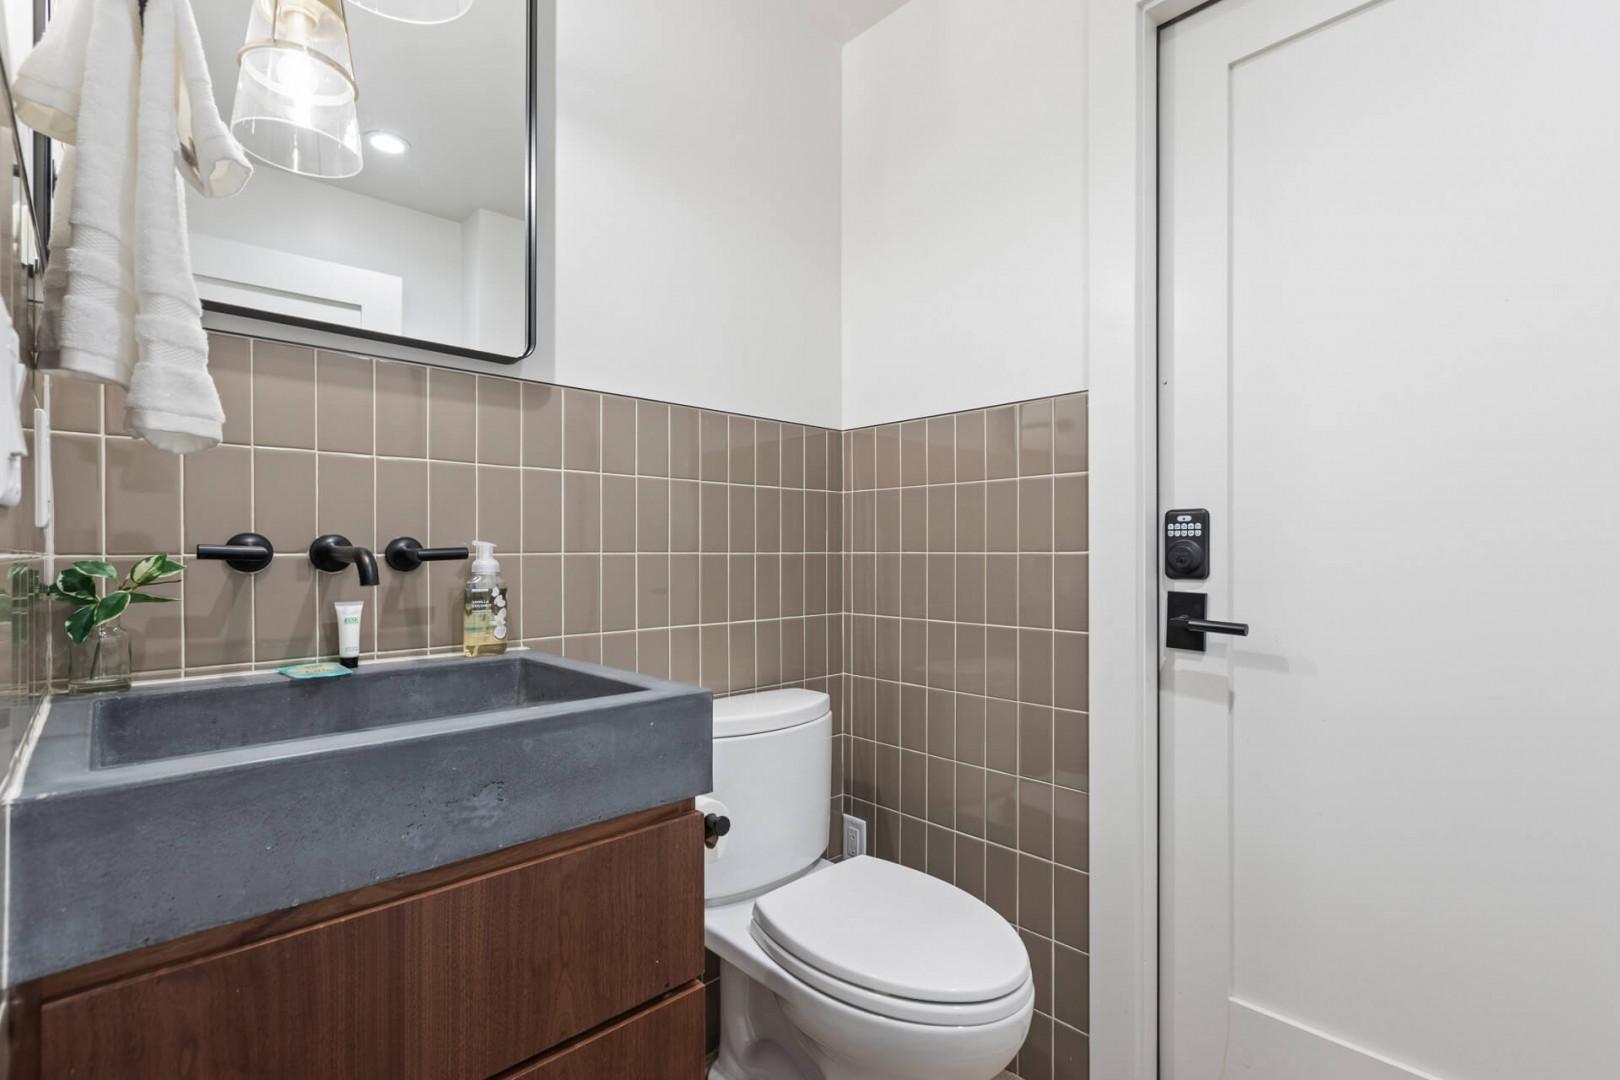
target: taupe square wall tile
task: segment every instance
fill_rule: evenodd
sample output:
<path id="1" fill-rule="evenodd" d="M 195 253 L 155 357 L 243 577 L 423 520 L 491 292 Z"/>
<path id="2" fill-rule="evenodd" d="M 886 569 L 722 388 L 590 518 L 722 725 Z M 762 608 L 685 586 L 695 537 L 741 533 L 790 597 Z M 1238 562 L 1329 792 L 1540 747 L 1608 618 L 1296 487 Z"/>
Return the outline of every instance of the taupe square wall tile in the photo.
<path id="1" fill-rule="evenodd" d="M 777 421 L 760 420 L 755 423 L 755 483 L 764 486 L 776 486 L 781 480 L 781 426 Z"/>
<path id="2" fill-rule="evenodd" d="M 729 481 L 734 484 L 755 484 L 757 431 L 755 419 L 748 417 L 732 416 L 729 421 L 728 443 L 729 447 Z"/>
<path id="3" fill-rule="evenodd" d="M 636 551 L 637 508 L 636 479 L 626 475 L 604 475 L 601 480 L 601 529 L 602 551 L 607 552 L 629 553 Z"/>
<path id="4" fill-rule="evenodd" d="M 708 482 L 724 482 L 728 479 L 730 459 L 729 440 L 729 421 L 726 415 L 705 410 L 700 417 L 700 446 L 701 460 L 700 471 L 701 479 Z"/>
<path id="5" fill-rule="evenodd" d="M 316 354 L 316 441 L 320 450 L 370 455 L 373 451 L 373 420 L 374 416 L 373 361 L 346 354 L 322 351 Z"/>
<path id="6" fill-rule="evenodd" d="M 101 433 L 103 416 L 101 383 L 64 376 L 55 376 L 47 380 L 49 388 L 51 427 L 55 433 L 70 432 L 96 434 Z"/>
<path id="7" fill-rule="evenodd" d="M 636 438 L 637 472 L 643 476 L 666 477 L 669 473 L 669 407 L 661 402 L 640 401 L 636 403 L 636 415 L 637 427 Z"/>
<path id="8" fill-rule="evenodd" d="M 305 554 L 277 555 L 270 567 L 253 577 L 253 615 L 255 660 L 272 661 L 310 657 L 316 655 L 316 596 L 314 584 L 315 571 Z"/>
<path id="9" fill-rule="evenodd" d="M 475 461 L 477 454 L 477 377 L 469 373 L 441 368 L 434 368 L 429 371 L 428 397 L 429 403 L 428 454 L 437 461 Z"/>
<path id="10" fill-rule="evenodd" d="M 391 540 L 402 536 L 416 539 L 425 546 L 454 546 L 457 541 L 441 542 L 430 534 L 428 526 L 428 464 L 424 461 L 380 459 L 376 462 L 375 537 L 380 548 Z"/>
<path id="11" fill-rule="evenodd" d="M 1056 399 L 1054 406 L 1054 471 L 1061 473 L 1086 471 L 1088 466 L 1088 442 L 1087 397 L 1083 394 L 1071 394 Z"/>
<path id="12" fill-rule="evenodd" d="M 493 543 L 498 555 L 506 553 L 515 554 L 521 550 L 522 522 L 522 475 L 520 469 L 480 465 L 477 470 L 477 539 Z"/>
<path id="13" fill-rule="evenodd" d="M 136 674 L 166 673 L 178 675 L 183 663 L 183 605 L 179 602 L 183 589 L 181 581 L 157 586 L 151 590 L 155 594 L 176 597 L 176 602 L 133 605 L 120 617 L 131 638 L 132 668 Z M 115 566 L 121 574 L 128 574 L 136 559 L 116 559 Z"/>
<path id="14" fill-rule="evenodd" d="M 601 395 L 588 391 L 565 389 L 563 393 L 563 467 L 572 470 L 597 471 L 601 466 Z"/>
<path id="15" fill-rule="evenodd" d="M 562 551 L 563 513 L 563 474 L 555 469 L 526 469 L 522 470 L 522 550 L 534 554 Z"/>
<path id="16" fill-rule="evenodd" d="M 1022 475 L 1035 475 L 1053 472 L 1053 404 L 1049 398 L 1022 403 L 1018 407 L 1019 429 L 1019 470 Z"/>
<path id="17" fill-rule="evenodd" d="M 669 412 L 670 474 L 673 478 L 696 480 L 700 478 L 702 461 L 701 444 L 701 415 L 698 410 L 672 405 Z"/>
<path id="18" fill-rule="evenodd" d="M 307 347 L 257 340 L 252 344 L 253 436 L 254 445 L 314 449 L 315 443 L 316 403 L 315 352 Z"/>
<path id="19" fill-rule="evenodd" d="M 563 463 L 563 392 L 561 388 L 540 383 L 524 382 L 522 388 L 522 453 L 524 466 L 561 468 Z"/>
<path id="20" fill-rule="evenodd" d="M 427 457 L 428 385 L 428 369 L 419 365 L 378 361 L 375 368 L 376 453 L 384 456 L 422 458 Z"/>
<path id="21" fill-rule="evenodd" d="M 223 441 L 244 446 L 252 441 L 252 343 L 250 339 L 219 334 L 209 334 L 209 370 L 218 391 L 224 415 Z"/>
<path id="22" fill-rule="evenodd" d="M 521 440 L 523 423 L 522 384 L 516 381 L 479 375 L 477 382 L 477 460 L 482 464 L 517 465 L 521 463 Z"/>
<path id="23" fill-rule="evenodd" d="M 339 533 L 349 538 L 352 543 L 373 548 L 380 551 L 387 538 L 380 543 L 376 535 L 375 499 L 364 495 L 369 490 L 375 490 L 375 462 L 373 458 L 320 453 L 317 457 L 317 529 L 319 533 Z"/>
<path id="24" fill-rule="evenodd" d="M 613 395 L 603 395 L 601 409 L 601 468 L 605 473 L 632 475 L 637 471 L 637 424 L 635 400 Z"/>
<path id="25" fill-rule="evenodd" d="M 123 438 L 109 438 L 106 443 L 106 549 L 109 554 L 141 555 L 156 552 L 179 554 L 181 539 L 180 503 L 180 457 L 155 449 L 143 441 Z"/>
<path id="26" fill-rule="evenodd" d="M 931 484 L 952 483 L 955 479 L 955 416 L 940 416 L 931 418 L 927 421 L 927 482 Z"/>
<path id="27" fill-rule="evenodd" d="M 378 648 L 383 651 L 428 649 L 431 639 L 431 592 L 429 575 L 421 569 L 411 574 L 385 573 L 376 592 Z"/>
<path id="28" fill-rule="evenodd" d="M 253 451 L 246 447 L 222 445 L 207 450 L 186 455 L 180 459 L 184 481 L 184 522 L 183 549 L 189 552 L 199 544 L 223 543 L 235 534 L 249 529 L 253 520 L 252 511 Z"/>
<path id="29" fill-rule="evenodd" d="M 185 660 L 188 667 L 204 667 L 252 662 L 253 656 L 253 577 L 232 571 L 221 562 L 186 559 L 187 570 L 184 582 L 184 622 Z"/>
<path id="30" fill-rule="evenodd" d="M 985 411 L 985 476 L 991 480 L 1018 476 L 1019 425 L 1016 406 L 1002 406 Z"/>
<path id="31" fill-rule="evenodd" d="M 307 565 L 307 548 L 317 534 L 316 487 L 316 454 L 308 451 L 261 449 L 253 450 L 254 530 L 266 536 L 273 544 L 279 557 L 299 555 Z"/>
<path id="32" fill-rule="evenodd" d="M 433 461 L 429 468 L 429 505 L 428 529 L 433 538 L 426 542 L 434 546 L 450 546 L 470 543 L 475 537 L 468 535 L 477 526 L 477 468 L 469 464 Z M 457 567 L 458 571 L 465 577 L 465 569 Z M 448 564 L 432 564 L 442 568 Z"/>

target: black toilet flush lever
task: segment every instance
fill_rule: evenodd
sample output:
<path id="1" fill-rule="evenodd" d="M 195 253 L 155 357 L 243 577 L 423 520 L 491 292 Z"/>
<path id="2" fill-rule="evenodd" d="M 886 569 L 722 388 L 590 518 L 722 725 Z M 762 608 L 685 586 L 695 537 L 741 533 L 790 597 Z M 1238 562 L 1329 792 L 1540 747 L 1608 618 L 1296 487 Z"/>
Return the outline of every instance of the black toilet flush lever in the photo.
<path id="1" fill-rule="evenodd" d="M 715 848 L 720 839 L 728 834 L 731 828 L 731 821 L 729 817 L 714 813 L 709 813 L 704 816 L 704 842 L 706 847 Z"/>
<path id="2" fill-rule="evenodd" d="M 274 549 L 269 539 L 255 532 L 243 532 L 234 535 L 224 544 L 198 544 L 195 548 L 196 558 L 203 560 L 222 560 L 232 569 L 245 574 L 257 573 L 269 567 L 274 555 Z"/>
<path id="3" fill-rule="evenodd" d="M 413 537 L 399 537 L 389 542 L 385 549 L 385 560 L 388 566 L 399 572 L 413 572 L 424 562 L 462 560 L 469 558 L 470 552 L 466 546 L 431 548 L 425 548 Z"/>

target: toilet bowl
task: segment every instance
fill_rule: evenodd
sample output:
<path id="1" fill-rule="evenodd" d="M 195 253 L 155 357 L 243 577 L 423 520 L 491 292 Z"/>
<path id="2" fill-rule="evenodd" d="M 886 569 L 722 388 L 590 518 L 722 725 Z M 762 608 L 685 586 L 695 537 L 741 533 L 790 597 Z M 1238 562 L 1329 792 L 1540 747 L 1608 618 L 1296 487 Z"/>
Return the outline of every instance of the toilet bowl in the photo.
<path id="1" fill-rule="evenodd" d="M 821 859 L 828 835 L 831 723 L 826 694 L 782 689 L 715 702 L 714 796 L 726 806 L 732 826 L 723 855 L 706 867 L 705 945 L 721 959 L 720 1051 L 708 1077 L 715 1080 L 991 1080 L 1016 1054 L 1029 1028 L 1035 994 L 1028 959 L 1016 932 L 992 909 L 957 888 L 913 869 L 863 856 L 833 864 Z"/>

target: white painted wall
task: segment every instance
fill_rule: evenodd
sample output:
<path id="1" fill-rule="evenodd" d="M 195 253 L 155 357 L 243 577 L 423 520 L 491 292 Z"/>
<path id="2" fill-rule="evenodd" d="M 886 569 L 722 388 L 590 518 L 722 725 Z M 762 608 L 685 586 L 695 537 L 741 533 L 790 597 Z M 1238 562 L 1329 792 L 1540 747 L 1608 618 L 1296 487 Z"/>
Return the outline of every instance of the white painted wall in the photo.
<path id="1" fill-rule="evenodd" d="M 261 165 L 245 188 L 231 199 L 209 201 L 186 187 L 190 232 L 395 275 L 403 280 L 403 334 L 434 341 L 458 342 L 462 331 L 462 224 L 405 208 Z"/>
<path id="2" fill-rule="evenodd" d="M 839 343 L 840 46 L 805 5 L 784 0 L 614 0 L 560 0 L 557 11 L 555 265 L 555 380 L 562 383 L 825 425 L 841 422 Z"/>
<path id="3" fill-rule="evenodd" d="M 471 347 L 506 355 L 522 353 L 525 341 L 525 226 L 522 220 L 480 208 L 462 222 L 462 283 L 463 341 Z"/>
<path id="4" fill-rule="evenodd" d="M 846 46 L 843 59 L 842 128 L 842 422 L 852 427 L 1086 388 L 1085 323 L 1086 253 L 1086 6 L 1073 0 L 922 0 L 905 5 Z"/>

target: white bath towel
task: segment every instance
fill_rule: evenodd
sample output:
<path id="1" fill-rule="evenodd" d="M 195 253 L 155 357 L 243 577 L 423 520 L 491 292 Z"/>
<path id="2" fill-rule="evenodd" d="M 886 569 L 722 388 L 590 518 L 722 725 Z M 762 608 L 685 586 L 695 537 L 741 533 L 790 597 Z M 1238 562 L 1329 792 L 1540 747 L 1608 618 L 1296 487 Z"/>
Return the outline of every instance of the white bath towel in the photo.
<path id="1" fill-rule="evenodd" d="M 215 445 L 221 438 L 223 415 L 207 366 L 207 341 L 189 261 L 183 195 L 176 172 L 207 197 L 235 194 L 251 175 L 251 165 L 217 113 L 190 0 L 148 0 L 143 34 L 135 0 L 74 0 L 61 7 L 38 47 L 25 62 L 15 85 L 40 131 L 74 145 L 69 211 L 59 214 L 50 247 L 66 274 L 55 332 L 59 372 L 129 387 L 125 413 L 127 430 L 166 450 L 183 453 Z"/>
<path id="2" fill-rule="evenodd" d="M 134 262 L 135 153 L 139 31 L 134 0 L 75 0 L 75 7 L 89 7 L 88 14 L 72 13 L 63 31 L 85 35 L 82 45 L 63 44 L 44 55 L 32 53 L 22 66 L 38 84 L 64 88 L 73 75 L 82 73 L 77 114 L 57 113 L 64 129 L 42 131 L 56 139 L 71 131 L 76 149 L 75 174 L 67 223 L 71 232 L 64 258 L 66 276 L 54 366 L 63 373 L 127 387 L 136 360 Z M 41 51 L 59 26 L 54 21 L 41 42 Z M 65 107 L 72 100 L 63 88 L 58 102 Z M 45 68 L 46 60 L 60 63 L 60 68 Z"/>
<path id="3" fill-rule="evenodd" d="M 134 325 L 140 357 L 130 381 L 124 412 L 127 431 L 162 449 L 181 454 L 214 446 L 222 439 L 223 412 L 207 364 L 208 341 L 202 327 L 202 310 L 191 268 L 184 195 L 176 176 L 176 166 L 203 194 L 234 193 L 251 173 L 245 157 L 217 114 L 206 69 L 182 64 L 187 47 L 200 58 L 202 50 L 188 0 L 147 0 L 141 60 L 137 150 L 136 251 L 138 310 Z M 179 118 L 183 110 L 195 126 L 182 143 Z"/>

